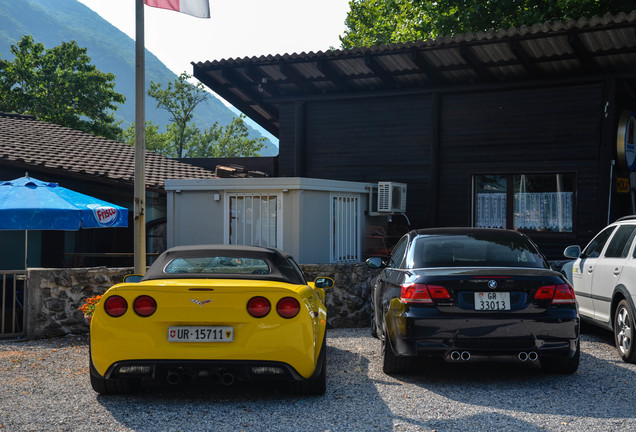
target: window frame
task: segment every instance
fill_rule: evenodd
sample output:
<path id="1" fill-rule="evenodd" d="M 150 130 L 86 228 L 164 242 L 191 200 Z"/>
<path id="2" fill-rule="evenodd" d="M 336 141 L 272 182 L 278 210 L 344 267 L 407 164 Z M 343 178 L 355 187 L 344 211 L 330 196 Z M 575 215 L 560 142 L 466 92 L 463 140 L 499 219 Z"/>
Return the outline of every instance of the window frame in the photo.
<path id="1" fill-rule="evenodd" d="M 359 194 L 341 193 L 330 193 L 330 263 L 353 263 L 362 261 L 362 236 L 361 232 L 363 224 L 361 206 L 361 198 Z M 353 200 L 345 202 L 352 205 L 348 208 L 344 209 L 345 215 L 337 211 L 335 200 Z M 351 252 L 351 257 L 348 259 L 339 259 L 337 252 L 339 251 Z M 339 237 L 336 236 L 336 230 L 347 231 L 348 227 L 349 233 L 341 232 Z M 337 216 L 344 216 L 348 220 L 337 220 Z M 355 251 L 349 251 L 349 247 L 355 248 Z"/>
<path id="2" fill-rule="evenodd" d="M 504 229 L 516 230 L 527 235 L 547 237 L 576 237 L 577 215 L 577 176 L 576 172 L 568 171 L 559 172 L 553 171 L 524 171 L 522 172 L 481 172 L 471 174 L 471 227 L 477 227 L 477 178 L 486 176 L 497 177 L 501 177 L 505 179 L 506 189 L 505 225 Z M 572 227 L 571 231 L 542 231 L 523 228 L 514 228 L 515 177 L 523 175 L 530 176 L 554 176 L 559 174 L 565 176 L 571 176 L 572 182 Z"/>
<path id="3" fill-rule="evenodd" d="M 276 245 L 265 245 L 268 247 L 272 247 L 283 250 L 283 194 L 279 191 L 260 191 L 258 192 L 226 192 L 224 198 L 224 211 L 223 222 L 224 226 L 223 230 L 224 242 L 226 244 L 243 244 L 241 243 L 231 243 L 231 231 L 230 227 L 232 222 L 230 213 L 231 209 L 231 198 L 236 197 L 253 197 L 261 197 L 265 196 L 272 197 L 276 197 Z M 257 244 L 249 244 L 253 246 L 262 246 Z"/>

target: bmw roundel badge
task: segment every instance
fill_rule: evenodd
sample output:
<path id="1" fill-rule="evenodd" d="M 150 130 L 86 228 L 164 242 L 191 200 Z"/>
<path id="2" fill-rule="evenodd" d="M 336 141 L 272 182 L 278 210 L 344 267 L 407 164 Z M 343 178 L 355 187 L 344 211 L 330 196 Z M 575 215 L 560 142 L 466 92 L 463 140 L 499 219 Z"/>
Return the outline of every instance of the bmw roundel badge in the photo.
<path id="1" fill-rule="evenodd" d="M 497 287 L 497 282 L 494 280 L 489 280 L 488 283 L 488 287 L 491 289 L 496 289 Z"/>

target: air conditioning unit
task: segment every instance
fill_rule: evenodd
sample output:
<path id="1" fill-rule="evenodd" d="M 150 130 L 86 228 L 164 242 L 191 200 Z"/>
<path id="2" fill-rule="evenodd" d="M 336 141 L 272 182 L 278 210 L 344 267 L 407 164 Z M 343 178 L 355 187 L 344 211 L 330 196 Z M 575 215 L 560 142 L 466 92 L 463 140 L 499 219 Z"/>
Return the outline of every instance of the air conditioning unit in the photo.
<path id="1" fill-rule="evenodd" d="M 404 213 L 406 210 L 406 203 L 407 185 L 402 183 L 392 182 L 378 182 L 378 195 L 377 208 L 378 212 L 389 213 Z"/>

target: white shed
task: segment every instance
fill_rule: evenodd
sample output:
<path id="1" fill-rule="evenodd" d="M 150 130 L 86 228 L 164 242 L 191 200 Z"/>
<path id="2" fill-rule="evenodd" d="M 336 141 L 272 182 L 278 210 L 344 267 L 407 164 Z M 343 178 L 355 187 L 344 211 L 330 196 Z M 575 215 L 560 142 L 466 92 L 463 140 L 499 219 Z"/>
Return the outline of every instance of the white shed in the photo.
<path id="1" fill-rule="evenodd" d="M 369 200 L 369 193 L 374 184 L 309 178 L 234 178 L 167 180 L 165 186 L 167 193 L 167 247 L 182 245 L 213 243 L 240 244 L 276 247 L 290 253 L 302 264 L 357 262 L 362 261 L 362 247 Z"/>

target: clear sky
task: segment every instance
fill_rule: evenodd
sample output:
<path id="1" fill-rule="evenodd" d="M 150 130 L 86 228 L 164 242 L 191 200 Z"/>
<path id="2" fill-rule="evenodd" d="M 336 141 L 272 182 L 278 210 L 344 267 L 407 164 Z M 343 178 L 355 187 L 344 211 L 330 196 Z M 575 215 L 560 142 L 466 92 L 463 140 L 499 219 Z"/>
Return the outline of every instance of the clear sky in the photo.
<path id="1" fill-rule="evenodd" d="M 340 47 L 339 36 L 343 34 L 345 29 L 344 21 L 349 10 L 348 0 L 210 0 L 211 19 L 202 19 L 172 11 L 145 6 L 145 46 L 176 74 L 186 71 L 192 73 L 191 62 L 280 54 L 322 51 Z M 132 38 L 135 38 L 135 9 L 133 0 L 79 0 Z"/>
<path id="2" fill-rule="evenodd" d="M 346 16 L 349 10 L 348 0 L 210 0 L 211 19 L 203 19 L 172 11 L 144 6 L 145 47 L 177 75 L 183 72 L 193 73 L 191 62 L 207 61 L 257 56 L 321 51 L 340 47 L 339 37 L 344 33 Z M 135 39 L 135 0 L 78 0 L 132 38 Z M 278 139 L 248 119 L 249 124 L 259 129 L 261 133 L 276 144 Z"/>

